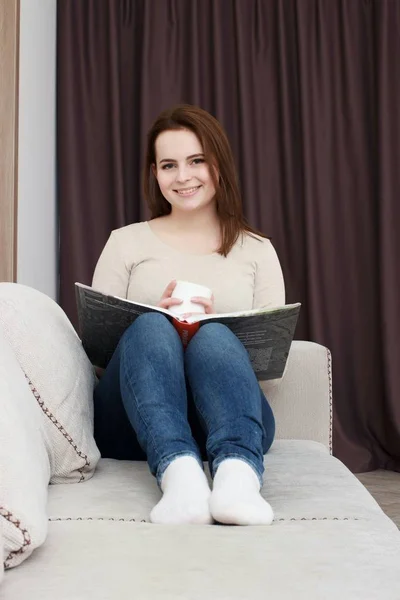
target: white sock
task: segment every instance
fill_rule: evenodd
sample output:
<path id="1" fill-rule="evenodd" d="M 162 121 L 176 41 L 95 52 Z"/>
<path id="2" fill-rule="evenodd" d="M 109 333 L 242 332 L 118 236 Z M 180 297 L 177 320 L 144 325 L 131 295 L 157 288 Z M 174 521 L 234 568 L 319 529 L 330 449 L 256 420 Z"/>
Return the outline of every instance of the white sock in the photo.
<path id="1" fill-rule="evenodd" d="M 163 497 L 153 509 L 150 515 L 151 522 L 161 524 L 209 524 L 213 521 L 210 513 L 209 502 L 211 492 L 206 475 L 195 458 L 191 456 L 181 456 L 172 461 L 165 471 L 161 481 L 161 488 L 163 492 Z"/>
<path id="2" fill-rule="evenodd" d="M 213 518 L 220 523 L 234 525 L 268 525 L 272 523 L 274 515 L 271 506 L 262 497 L 260 493 L 260 482 L 254 470 L 243 460 L 233 458 L 224 460 L 217 469 L 214 479 L 214 485 L 210 500 L 210 510 Z"/>

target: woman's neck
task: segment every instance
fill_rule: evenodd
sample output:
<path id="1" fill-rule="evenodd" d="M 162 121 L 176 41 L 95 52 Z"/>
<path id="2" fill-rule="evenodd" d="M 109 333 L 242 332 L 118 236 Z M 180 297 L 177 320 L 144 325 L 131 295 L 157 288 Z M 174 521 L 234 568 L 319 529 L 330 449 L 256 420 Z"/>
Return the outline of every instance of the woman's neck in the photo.
<path id="1" fill-rule="evenodd" d="M 209 231 L 220 231 L 220 224 L 219 219 L 215 211 L 211 212 L 209 211 L 195 214 L 172 211 L 170 214 L 164 217 L 170 227 L 176 230 L 190 232 L 194 234 Z"/>

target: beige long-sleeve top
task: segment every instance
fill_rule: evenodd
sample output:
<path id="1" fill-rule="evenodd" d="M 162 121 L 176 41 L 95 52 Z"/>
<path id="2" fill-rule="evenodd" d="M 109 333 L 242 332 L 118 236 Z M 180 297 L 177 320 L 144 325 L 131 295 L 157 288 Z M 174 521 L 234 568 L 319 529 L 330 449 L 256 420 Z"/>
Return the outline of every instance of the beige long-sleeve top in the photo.
<path id="1" fill-rule="evenodd" d="M 281 267 L 275 250 L 271 242 L 267 239 L 246 234 L 241 235 L 226 258 L 216 253 L 205 255 L 196 255 L 184 253 L 167 245 L 153 231 L 147 222 L 140 222 L 112 231 L 98 261 L 93 278 L 92 287 L 104 293 L 114 295 L 150 305 L 157 305 L 166 287 L 172 279 L 188 281 L 206 286 L 214 292 L 214 308 L 216 313 L 225 313 L 255 308 L 279 306 L 285 304 L 285 289 Z"/>

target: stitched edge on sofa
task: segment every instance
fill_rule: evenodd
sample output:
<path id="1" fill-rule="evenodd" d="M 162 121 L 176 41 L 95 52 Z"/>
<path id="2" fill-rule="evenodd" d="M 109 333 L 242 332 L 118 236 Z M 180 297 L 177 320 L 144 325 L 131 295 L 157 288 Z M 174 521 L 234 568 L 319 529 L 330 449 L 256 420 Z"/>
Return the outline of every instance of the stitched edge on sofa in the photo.
<path id="1" fill-rule="evenodd" d="M 150 522 L 143 519 L 127 518 L 105 517 L 49 517 L 48 520 L 49 522 L 64 521 L 99 521 L 132 522 L 139 522 L 143 523 Z"/>
<path id="2" fill-rule="evenodd" d="M 329 393 L 330 415 L 330 421 L 329 442 L 329 446 L 330 454 L 333 455 L 333 397 L 332 374 L 332 358 L 331 353 L 329 349 L 327 349 L 327 359 L 328 363 L 327 365 L 329 385 Z"/>
<path id="3" fill-rule="evenodd" d="M 16 550 L 10 551 L 10 552 L 4 561 L 4 568 L 7 569 L 10 567 L 9 562 L 16 556 L 24 553 L 31 544 L 31 538 L 29 533 L 27 529 L 22 526 L 21 520 L 16 518 L 13 513 L 3 506 L 0 506 L 0 516 L 2 517 L 10 523 L 17 529 L 19 534 L 22 535 L 21 546 Z"/>
<path id="4" fill-rule="evenodd" d="M 88 460 L 88 456 L 79 450 L 77 445 L 60 422 L 57 419 L 44 403 L 38 391 L 26 373 L 24 373 L 32 393 L 33 394 L 41 409 L 46 416 L 59 431 L 71 446 L 79 457 L 85 461 L 85 463 L 82 467 L 76 470 L 81 474 L 78 484 L 85 480 L 84 471 L 85 467 L 90 467 L 90 461 Z"/>
<path id="5" fill-rule="evenodd" d="M 48 522 L 69 521 L 104 521 L 127 522 L 135 522 L 146 523 L 150 521 L 143 519 L 139 520 L 134 518 L 127 518 L 105 517 L 49 517 Z M 273 521 L 341 521 L 356 521 L 367 520 L 367 519 L 356 517 L 295 517 L 290 518 L 278 518 Z"/>

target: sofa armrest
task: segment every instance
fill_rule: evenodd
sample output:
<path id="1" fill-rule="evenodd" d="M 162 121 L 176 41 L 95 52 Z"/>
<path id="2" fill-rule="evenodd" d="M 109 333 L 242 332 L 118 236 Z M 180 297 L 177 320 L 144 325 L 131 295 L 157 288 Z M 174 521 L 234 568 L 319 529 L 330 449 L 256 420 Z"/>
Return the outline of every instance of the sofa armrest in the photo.
<path id="1" fill-rule="evenodd" d="M 316 343 L 304 341 L 293 341 L 289 355 L 286 369 L 283 378 L 279 380 L 260 382 L 261 387 L 272 407 L 276 421 L 276 439 L 304 439 L 316 441 L 325 445 L 332 455 L 332 380 L 331 357 L 330 351 L 323 346 Z"/>

